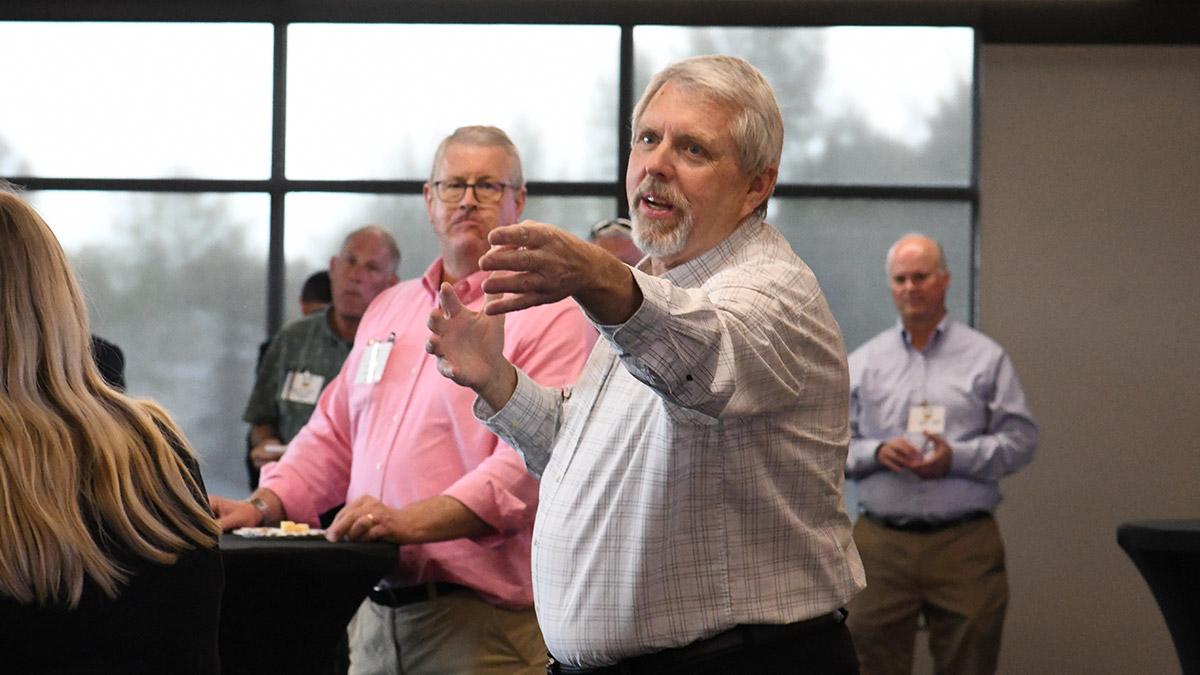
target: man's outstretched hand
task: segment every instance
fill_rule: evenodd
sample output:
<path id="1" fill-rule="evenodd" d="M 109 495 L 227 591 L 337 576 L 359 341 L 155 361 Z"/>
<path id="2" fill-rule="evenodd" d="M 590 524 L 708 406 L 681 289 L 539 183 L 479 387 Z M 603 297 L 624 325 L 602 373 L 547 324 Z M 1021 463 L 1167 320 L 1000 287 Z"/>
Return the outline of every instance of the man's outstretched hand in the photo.
<path id="1" fill-rule="evenodd" d="M 427 324 L 431 332 L 425 351 L 437 357 L 437 367 L 440 374 L 458 384 L 472 389 L 497 411 L 505 405 L 515 389 L 517 380 L 515 368 L 503 355 L 504 339 L 504 315 L 492 316 L 471 310 L 463 305 L 450 284 L 442 283 L 438 295 L 438 306 L 431 311 Z"/>
<path id="2" fill-rule="evenodd" d="M 573 297 L 591 316 L 603 324 L 618 324 L 628 319 L 642 302 L 641 292 L 635 283 L 629 267 L 600 247 L 585 242 L 562 229 L 546 224 L 527 220 L 520 223 L 493 229 L 489 234 L 490 250 L 479 259 L 480 269 L 492 272 L 482 287 L 489 295 L 483 308 L 486 314 L 500 314 Z"/>

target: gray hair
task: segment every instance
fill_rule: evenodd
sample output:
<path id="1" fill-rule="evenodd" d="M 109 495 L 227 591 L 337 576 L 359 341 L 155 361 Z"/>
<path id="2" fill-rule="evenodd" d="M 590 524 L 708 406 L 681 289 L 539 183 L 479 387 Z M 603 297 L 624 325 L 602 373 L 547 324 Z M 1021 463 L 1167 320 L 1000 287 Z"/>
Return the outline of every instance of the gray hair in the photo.
<path id="1" fill-rule="evenodd" d="M 524 187 L 524 183 L 521 160 L 516 146 L 504 131 L 494 126 L 473 125 L 458 128 L 441 142 L 436 150 L 430 174 L 429 183 L 435 182 L 436 177 L 435 173 L 444 156 L 447 147 L 454 144 L 495 147 L 502 149 L 510 159 L 510 172 L 514 190 L 519 190 Z"/>
<path id="2" fill-rule="evenodd" d="M 943 272 L 948 272 L 948 267 L 947 258 L 942 244 L 934 238 L 919 232 L 909 232 L 898 239 L 889 247 L 885 260 L 885 274 L 890 274 L 890 263 L 899 245 L 907 240 L 917 238 L 924 239 L 931 242 L 936 246 L 938 257 L 936 270 Z"/>
<path id="3" fill-rule="evenodd" d="M 392 271 L 394 274 L 398 272 L 398 268 L 401 261 L 401 252 L 393 235 L 386 228 L 374 224 L 370 224 L 354 230 L 347 234 L 342 243 L 340 251 L 344 251 L 354 237 L 360 234 L 369 233 L 374 234 L 382 238 L 385 246 L 392 260 Z"/>
<path id="4" fill-rule="evenodd" d="M 730 130 L 739 154 L 738 159 L 740 168 L 749 175 L 756 175 L 771 167 L 779 167 L 784 133 L 781 112 L 771 86 L 759 70 L 742 58 L 720 55 L 709 55 L 689 58 L 673 63 L 653 76 L 633 111 L 631 118 L 632 129 L 636 135 L 641 117 L 650 101 L 669 82 L 688 92 L 734 108 L 735 114 Z M 765 217 L 769 194 L 755 210 Z"/>

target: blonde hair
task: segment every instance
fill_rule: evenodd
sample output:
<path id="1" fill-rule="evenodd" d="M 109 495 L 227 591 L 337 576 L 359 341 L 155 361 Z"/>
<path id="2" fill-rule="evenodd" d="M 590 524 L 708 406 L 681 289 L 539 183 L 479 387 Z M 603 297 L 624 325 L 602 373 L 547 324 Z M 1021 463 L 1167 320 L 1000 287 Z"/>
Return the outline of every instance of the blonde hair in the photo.
<path id="1" fill-rule="evenodd" d="M 502 149 L 509 158 L 509 180 L 513 181 L 513 188 L 518 190 L 524 187 L 522 164 L 519 153 L 514 143 L 504 131 L 495 126 L 472 125 L 458 128 L 443 140 L 436 149 L 429 180 L 431 184 L 437 179 L 436 173 L 448 147 L 455 144 L 472 146 L 495 147 Z"/>
<path id="2" fill-rule="evenodd" d="M 78 605 L 86 577 L 113 599 L 130 576 L 109 550 L 116 549 L 159 564 L 172 565 L 182 551 L 216 545 L 220 531 L 202 500 L 203 490 L 187 466 L 191 451 L 182 433 L 164 410 L 152 402 L 133 400 L 105 384 L 92 358 L 86 306 L 63 250 L 47 224 L 34 209 L 0 182 L 0 367 L 0 592 L 22 603 Z"/>

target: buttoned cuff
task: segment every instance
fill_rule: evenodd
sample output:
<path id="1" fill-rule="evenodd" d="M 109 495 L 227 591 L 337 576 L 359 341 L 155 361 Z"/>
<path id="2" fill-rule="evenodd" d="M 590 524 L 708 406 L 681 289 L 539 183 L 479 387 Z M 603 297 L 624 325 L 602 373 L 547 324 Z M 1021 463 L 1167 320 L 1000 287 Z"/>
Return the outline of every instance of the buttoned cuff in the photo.
<path id="1" fill-rule="evenodd" d="M 273 492 L 280 500 L 284 507 L 285 519 L 308 524 L 313 527 L 319 527 L 319 516 L 309 496 L 310 492 L 304 485 L 303 479 L 288 466 L 280 462 L 270 462 L 261 468 L 259 487 Z"/>
<path id="2" fill-rule="evenodd" d="M 511 397 L 502 409 L 496 410 L 478 397 L 473 405 L 473 413 L 476 418 L 516 450 L 523 459 L 529 472 L 539 477 L 548 461 L 557 428 L 557 407 L 560 390 L 540 386 L 517 367 L 517 384 Z"/>
<path id="3" fill-rule="evenodd" d="M 646 337 L 655 334 L 653 329 L 666 323 L 670 318 L 669 308 L 670 290 L 668 283 L 632 267 L 634 283 L 639 287 L 643 297 L 642 303 L 623 324 L 595 324 L 599 332 L 618 348 L 619 353 L 646 353 L 650 351 L 651 340 Z"/>

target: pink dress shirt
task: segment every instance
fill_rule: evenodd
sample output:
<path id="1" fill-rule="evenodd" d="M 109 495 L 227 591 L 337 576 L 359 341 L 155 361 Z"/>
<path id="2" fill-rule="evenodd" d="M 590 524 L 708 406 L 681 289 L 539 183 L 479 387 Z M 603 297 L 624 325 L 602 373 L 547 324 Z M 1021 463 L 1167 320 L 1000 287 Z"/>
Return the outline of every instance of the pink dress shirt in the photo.
<path id="1" fill-rule="evenodd" d="M 297 434 L 280 462 L 265 465 L 260 484 L 280 497 L 290 519 L 315 525 L 319 512 L 368 494 L 395 508 L 442 494 L 458 499 L 497 531 L 495 535 L 400 547 L 400 566 L 388 576 L 403 585 L 443 580 L 471 587 L 489 602 L 514 609 L 532 607 L 530 547 L 538 496 L 538 482 L 528 474 L 520 456 L 473 418 L 474 391 L 452 383 L 437 372 L 436 359 L 425 351 L 428 315 L 436 303 L 436 289 L 443 270 L 440 258 L 429 268 L 423 278 L 406 281 L 380 294 L 371 304 L 359 325 L 353 349 L 339 374 L 322 394 L 308 424 Z M 539 383 L 553 388 L 573 384 L 597 336 L 574 302 L 570 299 L 506 316 L 504 356 Z M 360 362 L 371 341 L 386 341 L 394 333 L 394 342 L 379 383 L 355 383 Z M 481 284 L 488 274 L 481 271 L 455 284 L 455 290 L 467 306 L 477 311 L 483 303 Z"/>

